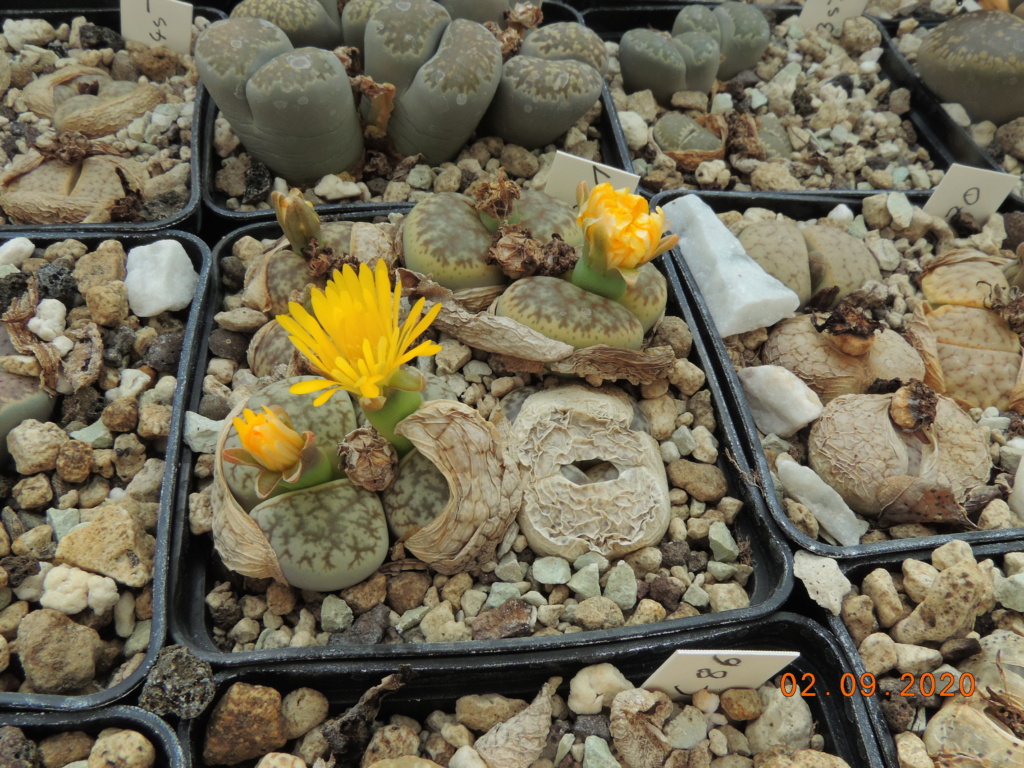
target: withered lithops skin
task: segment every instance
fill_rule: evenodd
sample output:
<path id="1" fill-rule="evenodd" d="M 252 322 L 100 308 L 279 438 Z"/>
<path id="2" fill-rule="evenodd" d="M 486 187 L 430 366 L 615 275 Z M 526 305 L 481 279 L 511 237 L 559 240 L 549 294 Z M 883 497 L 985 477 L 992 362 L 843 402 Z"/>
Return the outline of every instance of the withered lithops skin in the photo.
<path id="1" fill-rule="evenodd" d="M 516 280 L 499 298 L 495 304 L 495 314 L 512 319 L 550 338 L 569 344 L 578 349 L 600 344 L 636 350 L 642 346 L 644 330 L 639 320 L 625 307 L 608 299 L 583 290 L 567 281 L 555 277 L 535 276 Z"/>
<path id="2" fill-rule="evenodd" d="M 918 52 L 918 67 L 922 80 L 942 101 L 960 103 L 974 121 L 990 120 L 999 125 L 1024 115 L 1024 36 L 1024 18 L 996 10 L 981 10 L 959 15 L 938 26 L 927 35 Z"/>
<path id="3" fill-rule="evenodd" d="M 671 513 L 666 475 L 657 442 L 638 425 L 633 402 L 624 392 L 610 387 L 597 390 L 574 384 L 534 393 L 508 411 L 512 422 L 507 443 L 522 472 L 523 502 L 519 514 L 519 525 L 535 553 L 573 559 L 591 550 L 614 559 L 658 541 L 665 534 Z"/>

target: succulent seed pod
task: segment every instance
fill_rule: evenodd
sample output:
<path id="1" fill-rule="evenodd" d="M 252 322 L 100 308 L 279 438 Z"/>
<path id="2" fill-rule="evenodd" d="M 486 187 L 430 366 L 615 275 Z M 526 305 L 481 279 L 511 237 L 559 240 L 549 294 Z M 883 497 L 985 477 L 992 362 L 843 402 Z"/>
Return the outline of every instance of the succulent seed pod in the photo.
<path id="1" fill-rule="evenodd" d="M 918 67 L 922 80 L 942 101 L 960 103 L 974 121 L 990 120 L 999 125 L 1024 115 L 1024 90 L 1019 86 L 1024 79 L 1024 18 L 995 10 L 981 10 L 958 15 L 938 26 L 927 35 L 918 52 Z"/>
<path id="2" fill-rule="evenodd" d="M 195 48 L 196 63 L 201 79 L 249 152 L 275 173 L 294 183 L 309 182 L 351 168 L 362 154 L 362 135 L 347 74 L 337 57 L 325 50 L 314 48 L 293 49 L 284 32 L 266 20 L 252 18 L 235 18 L 213 23 L 198 37 Z"/>
<path id="3" fill-rule="evenodd" d="M 415 78 L 404 94 L 400 91 L 388 129 L 395 147 L 400 153 L 408 155 L 422 153 L 428 163 L 435 165 L 454 157 L 473 133 L 494 97 L 501 77 L 502 59 L 499 43 L 485 28 L 474 22 L 458 19 L 447 26 L 436 53 L 415 74 Z"/>
<path id="4" fill-rule="evenodd" d="M 285 32 L 294 47 L 310 46 L 331 49 L 341 44 L 342 40 L 341 21 L 336 0 L 242 0 L 230 13 L 231 18 L 253 17 L 268 20 Z"/>

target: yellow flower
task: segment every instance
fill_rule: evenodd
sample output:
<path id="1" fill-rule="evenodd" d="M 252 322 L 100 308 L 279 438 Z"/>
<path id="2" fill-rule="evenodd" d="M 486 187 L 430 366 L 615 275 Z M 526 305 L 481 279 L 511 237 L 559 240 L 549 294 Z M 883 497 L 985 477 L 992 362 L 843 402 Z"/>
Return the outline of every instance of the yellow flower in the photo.
<path id="1" fill-rule="evenodd" d="M 678 240 L 678 236 L 662 237 L 665 223 L 663 211 L 659 206 L 652 215 L 646 198 L 629 193 L 627 189 L 615 190 L 609 182 L 597 185 L 587 196 L 585 184 L 581 184 L 578 194 L 579 208 L 578 221 L 592 250 L 600 251 L 592 255 L 592 262 L 601 271 L 612 269 L 636 269 L 674 246 Z"/>
<path id="2" fill-rule="evenodd" d="M 282 408 L 276 406 L 264 407 L 262 413 L 256 413 L 247 408 L 243 410 L 243 418 L 233 418 L 233 424 L 238 433 L 242 446 L 258 464 L 275 473 L 283 473 L 294 467 L 299 463 L 306 439 L 292 428 L 289 418 Z"/>
<path id="3" fill-rule="evenodd" d="M 399 326 L 400 285 L 391 290 L 386 263 L 378 261 L 376 270 L 360 263 L 358 276 L 349 264 L 340 273 L 336 271 L 323 292 L 314 289 L 311 296 L 313 315 L 296 302 L 289 302 L 289 315 L 279 315 L 277 319 L 290 336 L 291 343 L 327 378 L 294 384 L 290 391 L 295 394 L 305 394 L 326 390 L 314 400 L 314 405 L 321 405 L 341 388 L 362 397 L 364 405 L 384 395 L 386 388 L 409 389 L 419 383 L 401 370 L 401 366 L 417 357 L 436 354 L 442 347 L 428 340 L 409 350 L 410 345 L 429 327 L 440 311 L 440 304 L 436 304 L 421 318 L 425 299 L 420 298 L 412 308 L 403 324 Z"/>

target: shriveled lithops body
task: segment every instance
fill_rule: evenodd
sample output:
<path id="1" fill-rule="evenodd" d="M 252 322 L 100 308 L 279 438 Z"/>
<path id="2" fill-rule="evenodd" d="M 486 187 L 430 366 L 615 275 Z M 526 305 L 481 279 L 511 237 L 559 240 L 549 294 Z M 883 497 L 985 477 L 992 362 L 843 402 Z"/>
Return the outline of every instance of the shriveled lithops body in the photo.
<path id="1" fill-rule="evenodd" d="M 265 19 L 273 23 L 285 32 L 295 47 L 310 46 L 331 49 L 342 43 L 341 23 L 337 3 L 333 0 L 243 0 L 231 10 L 231 18 L 252 17 Z"/>
<path id="2" fill-rule="evenodd" d="M 847 233 L 826 225 L 812 225 L 801 230 L 806 243 L 811 272 L 812 294 L 825 288 L 838 287 L 836 301 L 872 280 L 881 281 L 881 275 L 877 261 L 863 242 Z"/>
<path id="3" fill-rule="evenodd" d="M 432 0 L 406 0 L 402 2 L 392 2 L 381 5 L 370 17 L 364 33 L 364 71 L 378 83 L 392 83 L 396 89 L 396 94 L 400 96 L 416 77 L 417 70 L 434 55 L 451 18 L 444 8 Z"/>
<path id="4" fill-rule="evenodd" d="M 55 404 L 55 398 L 45 393 L 37 376 L 27 376 L 0 370 L 0 461 L 6 462 L 9 457 L 7 442 L 7 435 L 22 422 L 32 419 L 42 422 L 47 422 Z M 16 351 L 5 329 L 0 326 L 0 355 L 15 355 Z"/>
<path id="5" fill-rule="evenodd" d="M 662 730 L 673 711 L 672 702 L 664 692 L 637 688 L 617 693 L 612 701 L 609 718 L 609 728 L 617 750 L 629 768 L 641 768 L 661 765 L 672 748 L 668 738 Z"/>
<path id="6" fill-rule="evenodd" d="M 351 168 L 362 154 L 362 134 L 347 74 L 339 59 L 327 50 L 307 47 L 294 50 L 284 33 L 270 22 L 254 18 L 239 18 L 216 22 L 202 32 L 196 43 L 196 65 L 203 82 L 249 152 L 273 171 L 293 183 L 307 182 Z"/>
<path id="7" fill-rule="evenodd" d="M 603 42 L 595 32 L 576 22 L 558 22 L 540 27 L 529 32 L 520 50 L 520 54 L 545 59 L 572 59 L 588 64 L 603 75 L 607 67 L 608 56 Z"/>
<path id="8" fill-rule="evenodd" d="M 453 290 L 503 284 L 507 280 L 499 268 L 484 262 L 491 240 L 491 234 L 484 226 L 470 198 L 456 193 L 440 193 L 419 202 L 404 220 L 403 229 L 404 260 L 408 268 L 426 275 L 431 275 L 435 281 Z"/>
<path id="9" fill-rule="evenodd" d="M 508 142 L 532 149 L 545 146 L 564 133 L 595 105 L 601 94 L 603 80 L 598 71 L 588 64 L 573 60 L 550 60 L 520 55 L 510 59 L 504 64 L 498 89 L 481 125 L 481 131 L 499 136 Z"/>
<path id="10" fill-rule="evenodd" d="M 535 276 L 517 280 L 500 296 L 495 305 L 495 312 L 498 316 L 510 318 L 551 338 L 581 348 L 602 344 L 630 349 L 639 349 L 642 343 L 644 331 L 640 321 L 625 307 L 608 299 L 586 291 L 562 279 L 543 276 Z"/>
<path id="11" fill-rule="evenodd" d="M 389 134 L 397 150 L 406 155 L 422 153 L 428 163 L 435 165 L 453 158 L 470 137 L 491 103 L 501 78 L 502 60 L 500 45 L 492 34 L 478 23 L 456 18 L 445 30 L 436 54 L 420 68 L 411 84 L 398 98 L 389 125 Z"/>
<path id="12" fill-rule="evenodd" d="M 986 433 L 949 398 L 933 394 L 933 405 L 918 429 L 906 429 L 897 425 L 890 413 L 906 399 L 898 392 L 891 395 L 844 395 L 831 401 L 811 430 L 808 443 L 808 458 L 811 468 L 839 493 L 852 509 L 867 517 L 883 519 L 888 524 L 899 522 L 936 522 L 963 523 L 965 519 L 960 504 L 969 489 L 988 482 L 991 464 Z"/>
<path id="13" fill-rule="evenodd" d="M 879 326 L 862 334 L 851 334 L 847 328 L 837 328 L 826 323 L 817 327 L 815 316 L 805 315 L 784 320 L 773 327 L 760 353 L 765 364 L 785 367 L 805 382 L 826 404 L 839 395 L 864 393 L 876 379 L 925 379 L 925 364 L 915 349 L 896 332 Z"/>
<path id="14" fill-rule="evenodd" d="M 931 30 L 918 51 L 918 68 L 923 82 L 944 101 L 960 103 L 975 121 L 989 120 L 1001 124 L 1024 115 L 1024 36 L 1024 19 L 996 10 L 983 10 L 956 16 Z"/>
<path id="15" fill-rule="evenodd" d="M 522 471 L 523 503 L 517 519 L 534 552 L 571 559 L 593 550 L 612 559 L 660 541 L 671 517 L 667 480 L 656 440 L 636 426 L 634 404 L 624 393 L 613 388 L 598 390 L 572 385 L 539 392 L 525 399 L 514 418 L 509 434 L 509 449 Z M 584 468 L 596 467 L 598 475 L 593 477 Z"/>
<path id="16" fill-rule="evenodd" d="M 755 223 L 746 227 L 740 234 L 738 239 L 749 256 L 759 263 L 768 273 L 779 280 L 796 293 L 800 298 L 801 305 L 805 304 L 811 295 L 811 276 L 806 243 L 800 230 L 794 223 L 785 221 L 767 221 Z"/>

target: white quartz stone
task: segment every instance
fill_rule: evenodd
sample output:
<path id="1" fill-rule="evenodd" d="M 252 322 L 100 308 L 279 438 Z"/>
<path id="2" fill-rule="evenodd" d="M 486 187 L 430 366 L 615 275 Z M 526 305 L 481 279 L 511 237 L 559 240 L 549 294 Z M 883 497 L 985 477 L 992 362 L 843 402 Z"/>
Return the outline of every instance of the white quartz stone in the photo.
<path id="1" fill-rule="evenodd" d="M 836 561 L 832 558 L 815 556 L 804 550 L 797 550 L 794 559 L 794 575 L 804 583 L 810 597 L 817 603 L 835 615 L 839 615 L 844 597 L 850 590 L 853 585 L 841 571 Z"/>
<path id="2" fill-rule="evenodd" d="M 142 246 L 132 248 L 127 255 L 125 284 L 127 288 L 129 305 L 133 313 L 141 317 L 151 317 L 165 311 L 185 309 L 192 300 L 199 278 L 183 246 L 175 240 L 164 239 Z"/>
<path id="3" fill-rule="evenodd" d="M 741 369 L 737 375 L 742 385 L 757 428 L 764 434 L 775 434 L 783 438 L 791 436 L 820 416 L 823 408 L 820 398 L 796 375 L 782 366 L 765 365 Z"/>
<path id="4" fill-rule="evenodd" d="M 787 493 L 809 509 L 817 520 L 821 528 L 843 546 L 854 546 L 859 544 L 860 538 L 869 528 L 868 523 L 856 515 L 843 500 L 839 493 L 824 482 L 811 468 L 800 465 L 794 461 L 778 461 L 776 466 L 777 474 Z"/>
<path id="5" fill-rule="evenodd" d="M 718 331 L 723 337 L 768 326 L 793 315 L 799 305 L 798 295 L 769 274 L 746 254 L 738 240 L 717 217 L 711 208 L 695 194 L 681 196 L 663 207 L 671 230 L 680 236 L 679 246 L 706 300 Z"/>

